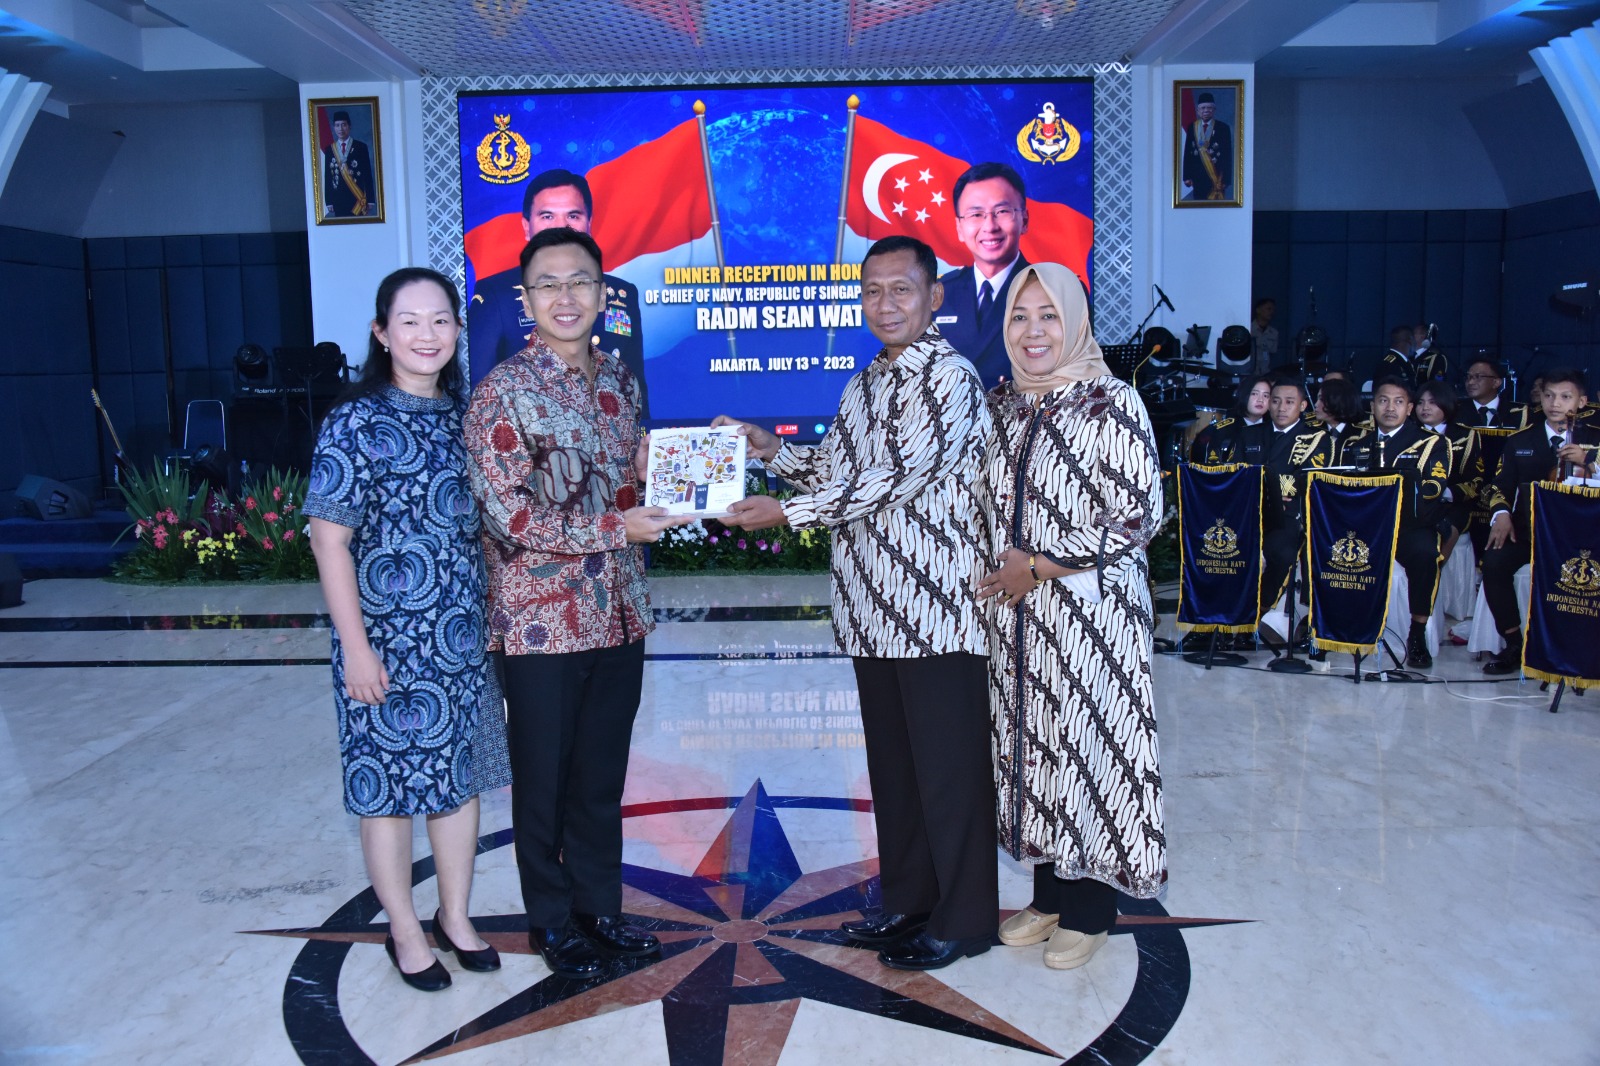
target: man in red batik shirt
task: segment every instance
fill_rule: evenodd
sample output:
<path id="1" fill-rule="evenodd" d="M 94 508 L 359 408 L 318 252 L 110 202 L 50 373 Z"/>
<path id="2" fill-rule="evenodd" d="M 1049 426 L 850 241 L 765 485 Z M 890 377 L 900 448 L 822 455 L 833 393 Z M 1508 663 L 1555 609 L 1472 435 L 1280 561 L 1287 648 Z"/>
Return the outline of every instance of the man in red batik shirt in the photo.
<path id="1" fill-rule="evenodd" d="M 628 924 L 621 913 L 622 799 L 633 723 L 641 696 L 644 637 L 653 627 L 640 544 L 657 541 L 664 529 L 693 520 L 638 505 L 644 455 L 638 421 L 639 382 L 619 360 L 593 345 L 591 328 L 605 300 L 601 253 L 591 236 L 564 227 L 536 233 L 520 255 L 527 311 L 538 326 L 528 347 L 495 368 L 478 386 L 463 424 L 473 488 L 483 512 L 490 632 L 507 702 L 515 847 L 532 948 L 561 976 L 582 979 L 599 975 L 602 954 L 637 956 L 659 951 L 657 938 Z"/>

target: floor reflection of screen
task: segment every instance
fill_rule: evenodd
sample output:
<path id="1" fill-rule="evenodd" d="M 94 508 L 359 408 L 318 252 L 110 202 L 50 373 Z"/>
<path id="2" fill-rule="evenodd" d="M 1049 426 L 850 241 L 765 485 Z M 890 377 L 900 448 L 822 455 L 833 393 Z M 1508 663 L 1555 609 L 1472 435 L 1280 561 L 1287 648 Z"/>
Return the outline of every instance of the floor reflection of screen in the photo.
<path id="1" fill-rule="evenodd" d="M 676 734 L 681 750 L 739 750 L 765 748 L 859 748 L 863 746 L 859 700 L 856 689 L 741 690 L 708 688 L 704 714 L 675 715 L 661 720 L 659 730 Z"/>
<path id="2" fill-rule="evenodd" d="M 594 325 L 598 344 L 645 374 L 651 425 L 692 424 L 724 412 L 781 425 L 792 436 L 812 439 L 835 410 L 842 386 L 878 350 L 860 315 L 858 264 L 873 239 L 901 232 L 932 244 L 945 271 L 973 263 L 958 237 L 952 200 L 954 180 L 971 164 L 998 160 L 1015 168 L 1027 186 L 1029 225 L 1020 248 L 1029 261 L 1062 261 L 1092 280 L 1092 81 L 887 84 L 464 94 L 458 100 L 469 315 L 469 354 L 475 379 L 519 348 L 532 325 L 519 301 L 517 257 L 531 229 L 556 221 L 588 226 L 605 255 L 606 307 Z M 584 177 L 593 206 L 586 218 L 524 215 L 527 192 L 558 168 Z"/>

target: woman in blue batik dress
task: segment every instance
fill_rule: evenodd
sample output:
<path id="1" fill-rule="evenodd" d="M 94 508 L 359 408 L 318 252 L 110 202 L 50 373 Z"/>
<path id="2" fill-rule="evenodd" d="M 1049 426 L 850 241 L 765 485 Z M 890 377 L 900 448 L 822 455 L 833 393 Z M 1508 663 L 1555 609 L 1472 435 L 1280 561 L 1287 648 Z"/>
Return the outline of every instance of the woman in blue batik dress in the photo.
<path id="1" fill-rule="evenodd" d="M 486 660 L 485 585 L 478 514 L 468 480 L 460 427 L 466 399 L 457 353 L 461 304 L 453 284 L 432 269 L 408 268 L 389 275 L 379 286 L 369 351 L 359 384 L 327 417 L 319 437 L 305 512 L 333 627 L 333 667 L 346 809 L 361 817 L 361 841 L 369 877 L 391 924 L 386 952 L 406 983 L 431 992 L 449 986 L 450 975 L 433 954 L 411 899 L 412 816 L 424 814 L 436 864 L 440 906 L 431 926 L 436 942 L 467 970 L 498 969 L 496 950 L 479 939 L 468 916 L 481 791 L 507 783 L 502 709 Z"/>

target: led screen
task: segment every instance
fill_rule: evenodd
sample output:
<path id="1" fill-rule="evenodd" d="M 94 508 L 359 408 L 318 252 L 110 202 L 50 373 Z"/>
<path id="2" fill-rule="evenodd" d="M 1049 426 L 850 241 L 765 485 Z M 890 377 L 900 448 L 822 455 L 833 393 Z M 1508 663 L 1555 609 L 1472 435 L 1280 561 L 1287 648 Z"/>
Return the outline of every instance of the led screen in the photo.
<path id="1" fill-rule="evenodd" d="M 1027 226 L 1019 251 L 1030 261 L 1063 261 L 1090 284 L 1093 204 L 1092 81 L 1050 81 L 671 88 L 646 90 L 462 94 L 458 100 L 472 379 L 521 348 L 533 324 L 521 306 L 517 258 L 531 226 L 564 222 L 587 226 L 603 250 L 608 292 L 594 332 L 600 346 L 644 374 L 650 425 L 695 424 L 724 412 L 774 425 L 803 440 L 821 434 L 847 381 L 879 348 L 862 321 L 858 283 L 861 258 L 873 240 L 892 234 L 914 235 L 933 246 L 943 272 L 973 264 L 973 254 L 960 239 L 952 199 L 956 179 L 972 164 L 994 161 L 1011 165 L 1027 185 Z M 556 169 L 584 177 L 593 206 L 573 202 L 575 187 L 556 185 L 528 197 Z"/>

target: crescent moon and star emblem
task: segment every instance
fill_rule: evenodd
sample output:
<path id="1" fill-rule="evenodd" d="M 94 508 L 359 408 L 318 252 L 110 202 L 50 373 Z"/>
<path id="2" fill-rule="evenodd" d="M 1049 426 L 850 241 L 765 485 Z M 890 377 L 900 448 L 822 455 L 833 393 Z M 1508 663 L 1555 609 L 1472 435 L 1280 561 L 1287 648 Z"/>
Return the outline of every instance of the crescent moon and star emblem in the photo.
<path id="1" fill-rule="evenodd" d="M 875 217 L 884 222 L 891 222 L 882 207 L 879 195 L 879 187 L 888 170 L 901 163 L 914 160 L 918 157 L 912 154 L 894 153 L 887 153 L 880 156 L 871 163 L 866 172 L 863 180 L 862 191 L 863 200 L 869 212 Z"/>

